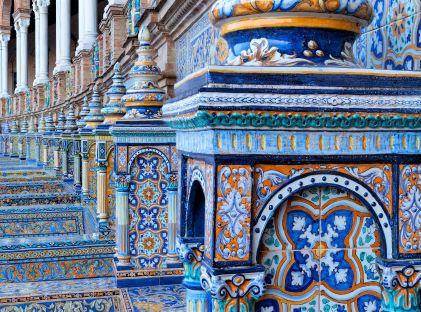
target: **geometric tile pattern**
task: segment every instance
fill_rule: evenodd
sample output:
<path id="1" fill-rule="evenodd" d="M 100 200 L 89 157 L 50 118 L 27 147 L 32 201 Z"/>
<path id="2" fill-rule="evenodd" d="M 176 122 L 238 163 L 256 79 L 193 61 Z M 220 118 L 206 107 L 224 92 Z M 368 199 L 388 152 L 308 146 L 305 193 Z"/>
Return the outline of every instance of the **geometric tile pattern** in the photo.
<path id="1" fill-rule="evenodd" d="M 130 224 L 129 229 L 130 248 L 133 265 L 139 269 L 154 269 L 159 268 L 162 264 L 162 255 L 168 254 L 168 226 L 167 222 L 168 208 L 167 188 L 168 184 L 168 168 L 166 163 L 161 156 L 153 152 L 146 152 L 137 157 L 131 167 L 131 181 L 129 189 L 129 220 Z"/>
<path id="2" fill-rule="evenodd" d="M 267 290 L 256 306 L 257 311 L 277 311 L 379 311 L 380 301 L 379 277 L 375 267 L 375 259 L 379 253 L 380 243 L 377 227 L 365 206 L 351 194 L 333 187 L 311 188 L 291 197 L 275 215 L 265 230 L 259 255 L 260 263 L 267 267 L 266 276 Z"/>

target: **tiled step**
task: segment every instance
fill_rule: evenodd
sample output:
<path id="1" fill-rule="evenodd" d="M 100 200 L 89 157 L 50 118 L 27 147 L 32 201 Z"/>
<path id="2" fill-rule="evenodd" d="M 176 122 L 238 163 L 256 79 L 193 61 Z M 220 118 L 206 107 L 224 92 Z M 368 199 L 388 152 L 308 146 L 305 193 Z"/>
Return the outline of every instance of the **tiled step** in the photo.
<path id="1" fill-rule="evenodd" d="M 116 281 L 114 277 L 106 277 L 104 278 L 80 279 L 61 281 L 49 281 L 41 282 L 19 283 L 8 283 L 6 287 L 0 287 L 0 297 L 34 295 L 46 295 L 54 293 L 65 293 L 83 291 L 105 290 L 116 289 Z"/>
<path id="2" fill-rule="evenodd" d="M 72 312 L 70 311 L 115 312 L 133 311 L 133 309 L 126 309 L 126 305 L 120 289 L 111 289 L 109 290 L 103 290 L 76 292 L 57 293 L 39 296 L 30 295 L 22 297 L 10 297 L 0 298 L 0 311 L 42 311 L 46 312 L 67 311 Z"/>
<path id="3" fill-rule="evenodd" d="M 0 195 L 15 194 L 19 195 L 29 193 L 47 193 L 51 192 L 56 193 L 60 192 L 65 193 L 73 193 L 73 186 L 67 183 L 60 181 L 27 181 L 7 182 L 3 182 L 2 183 L 0 179 Z"/>
<path id="4" fill-rule="evenodd" d="M 37 205 L 41 205 L 64 204 L 75 204 L 81 202 L 81 198 L 80 194 L 74 193 L 70 193 L 52 192 L 50 193 L 40 193 L 42 194 L 27 193 L 18 195 L 14 194 L 6 194 L 0 195 L 0 208 L 3 208 L 5 206 L 14 206 Z"/>
<path id="5" fill-rule="evenodd" d="M 92 236 L 74 236 L 72 240 L 61 237 L 61 240 L 57 237 L 42 241 L 38 240 L 31 240 L 27 238 L 20 240 L 21 244 L 17 244 L 17 240 L 8 241 L 14 244 L 7 244 L 7 240 L 0 240 L 0 284 L 6 286 L 10 283 L 22 283 L 67 280 L 92 278 L 103 277 L 113 277 L 115 273 L 113 258 L 115 251 L 115 242 L 110 240 L 100 240 L 96 239 Z"/>
<path id="6" fill-rule="evenodd" d="M 14 207 L 0 208 L 0 238 L 36 237 L 53 236 L 61 236 L 71 234 L 85 234 L 84 208 L 80 206 L 64 206 L 23 207 L 16 208 Z"/>

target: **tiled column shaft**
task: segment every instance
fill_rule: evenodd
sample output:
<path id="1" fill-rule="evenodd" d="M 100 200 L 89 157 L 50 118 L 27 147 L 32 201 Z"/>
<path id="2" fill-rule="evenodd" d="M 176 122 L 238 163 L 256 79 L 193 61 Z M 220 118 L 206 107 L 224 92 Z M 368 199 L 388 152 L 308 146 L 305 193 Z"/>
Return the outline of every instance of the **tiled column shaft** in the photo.
<path id="1" fill-rule="evenodd" d="M 80 187 L 81 183 L 81 177 L 80 172 L 81 168 L 80 165 L 81 159 L 79 154 L 77 152 L 74 156 L 74 174 L 73 172 L 74 178 L 74 183 L 75 187 Z"/>
<path id="2" fill-rule="evenodd" d="M 20 159 L 24 159 L 25 157 L 23 142 L 23 140 L 19 139 L 18 144 L 19 157 Z"/>
<path id="3" fill-rule="evenodd" d="M 169 187 L 168 190 L 168 231 L 169 235 L 168 240 L 168 252 L 169 256 L 174 255 L 175 257 L 176 253 L 175 249 L 176 237 L 176 229 L 177 217 L 176 213 L 177 203 L 177 188 L 176 186 L 174 187 Z"/>
<path id="4" fill-rule="evenodd" d="M 26 139 L 26 157 L 28 160 L 32 158 L 32 156 L 30 150 L 30 140 L 28 139 Z"/>
<path id="5" fill-rule="evenodd" d="M 43 165 L 47 166 L 48 164 L 48 145 L 43 144 L 42 149 L 43 147 L 42 152 L 42 161 Z"/>
<path id="6" fill-rule="evenodd" d="M 101 222 L 107 222 L 108 216 L 106 208 L 106 168 L 99 166 L 97 172 L 97 213 Z"/>
<path id="7" fill-rule="evenodd" d="M 68 173 L 67 158 L 67 152 L 64 148 L 62 151 L 62 175 L 65 177 L 67 177 Z"/>
<path id="8" fill-rule="evenodd" d="M 82 162 L 82 194 L 83 196 L 87 196 L 89 195 L 88 184 L 88 161 L 87 157 L 83 157 Z"/>
<path id="9" fill-rule="evenodd" d="M 58 147 L 54 147 L 53 153 L 54 159 L 54 168 L 57 172 L 58 171 L 61 169 L 60 166 L 59 149 Z"/>
<path id="10" fill-rule="evenodd" d="M 117 235 L 117 246 L 118 252 L 117 256 L 118 260 L 118 265 L 130 265 L 130 258 L 129 231 L 129 214 L 128 199 L 129 195 L 128 190 L 116 190 L 116 203 Z"/>
<path id="11" fill-rule="evenodd" d="M 35 159 L 38 165 L 39 164 L 40 164 L 41 159 L 40 158 L 40 142 L 38 141 L 36 141 L 35 150 Z"/>

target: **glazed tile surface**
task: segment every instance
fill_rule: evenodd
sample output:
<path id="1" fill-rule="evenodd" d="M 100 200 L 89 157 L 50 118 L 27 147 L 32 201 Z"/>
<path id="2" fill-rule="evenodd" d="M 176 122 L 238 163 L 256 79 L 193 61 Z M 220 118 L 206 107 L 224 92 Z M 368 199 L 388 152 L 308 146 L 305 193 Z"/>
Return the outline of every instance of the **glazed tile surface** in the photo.
<path id="1" fill-rule="evenodd" d="M 180 285 L 173 285 L 171 286 L 160 286 L 152 287 L 130 288 L 124 291 L 128 293 L 132 305 L 135 312 L 158 312 L 162 311 L 181 312 L 186 311 L 186 307 L 185 288 Z"/>
<path id="2" fill-rule="evenodd" d="M 294 196 L 278 211 L 263 237 L 263 245 L 260 252 L 260 262 L 266 266 L 267 291 L 261 300 L 256 304 L 256 311 L 260 312 L 272 306 L 274 311 L 294 311 L 303 303 L 302 311 L 366 311 L 363 307 L 369 305 L 377 307 L 376 312 L 380 306 L 380 290 L 378 284 L 379 277 L 375 267 L 375 260 L 379 252 L 380 240 L 375 223 L 370 214 L 358 199 L 346 192 L 334 188 L 325 187 L 306 190 Z"/>

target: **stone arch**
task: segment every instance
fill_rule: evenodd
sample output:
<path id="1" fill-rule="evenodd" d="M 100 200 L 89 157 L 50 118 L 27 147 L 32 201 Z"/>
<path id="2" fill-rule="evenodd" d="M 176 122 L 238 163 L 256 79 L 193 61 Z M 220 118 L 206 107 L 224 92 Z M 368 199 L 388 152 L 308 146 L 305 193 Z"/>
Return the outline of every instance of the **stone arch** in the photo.
<path id="1" fill-rule="evenodd" d="M 392 228 L 389 221 L 387 211 L 372 189 L 365 184 L 351 176 L 336 172 L 319 172 L 306 174 L 290 180 L 272 194 L 257 217 L 253 230 L 252 245 L 252 258 L 254 263 L 257 263 L 257 259 L 264 231 L 277 210 L 285 203 L 287 199 L 301 191 L 309 188 L 329 186 L 338 188 L 351 193 L 357 197 L 364 204 L 371 214 L 379 229 L 382 249 L 381 248 L 382 256 L 387 259 L 392 259 Z"/>

